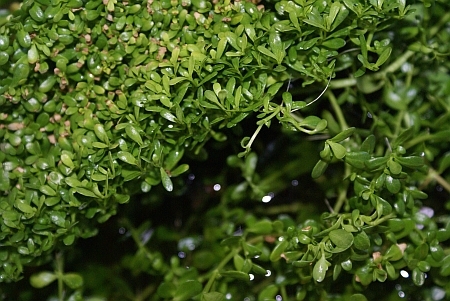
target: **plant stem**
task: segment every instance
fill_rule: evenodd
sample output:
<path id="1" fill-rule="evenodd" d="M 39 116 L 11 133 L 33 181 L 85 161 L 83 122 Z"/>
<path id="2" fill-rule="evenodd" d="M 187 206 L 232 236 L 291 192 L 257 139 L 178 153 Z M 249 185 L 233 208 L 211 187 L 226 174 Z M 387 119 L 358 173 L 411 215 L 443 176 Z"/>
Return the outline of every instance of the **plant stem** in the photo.
<path id="1" fill-rule="evenodd" d="M 394 213 L 393 213 L 386 215 L 379 219 L 372 222 L 366 223 L 371 226 L 376 226 L 392 218 L 396 217 L 396 214 Z"/>
<path id="2" fill-rule="evenodd" d="M 219 274 L 219 272 L 235 255 L 241 251 L 241 247 L 238 247 L 231 252 L 224 258 L 222 260 L 214 270 L 212 273 L 212 274 L 208 281 L 203 290 L 203 293 L 205 293 L 209 292 L 216 278 Z"/>
<path id="3" fill-rule="evenodd" d="M 64 266 L 63 257 L 62 253 L 57 253 L 55 256 L 55 262 L 56 264 L 55 269 L 55 273 L 57 277 L 58 287 L 58 297 L 59 301 L 64 301 L 64 291 L 63 276 Z"/>
<path id="4" fill-rule="evenodd" d="M 329 99 L 338 120 L 341 130 L 347 129 L 349 127 L 348 126 L 345 119 L 341 109 L 334 94 L 333 94 L 331 90 L 330 90 L 326 92 L 327 96 Z"/>
<path id="5" fill-rule="evenodd" d="M 137 295 L 135 301 L 143 301 L 149 298 L 147 297 L 152 295 L 155 289 L 155 285 L 154 284 L 150 284 L 152 285 L 149 285 L 141 292 Z"/>
<path id="6" fill-rule="evenodd" d="M 393 62 L 387 67 L 379 72 L 368 75 L 363 76 L 369 78 L 369 81 L 379 80 L 384 78 L 388 73 L 392 73 L 399 69 L 409 58 L 415 54 L 413 51 L 407 50 L 406 52 Z M 350 77 L 350 78 L 335 80 L 331 81 L 330 86 L 328 86 L 332 89 L 339 89 L 353 86 L 357 85 L 357 79 Z"/>
<path id="7" fill-rule="evenodd" d="M 422 133 L 418 135 L 414 138 L 405 143 L 404 147 L 407 149 L 419 143 L 429 140 L 434 140 L 434 142 L 440 141 L 443 140 L 447 140 L 448 138 L 447 134 L 450 134 L 450 130 L 443 130 L 443 131 L 432 134 L 427 133 L 429 132 Z"/>
<path id="8" fill-rule="evenodd" d="M 430 167 L 429 169 L 428 176 L 430 178 L 436 180 L 437 183 L 443 187 L 446 191 L 450 193 L 450 183 L 445 180 L 436 170 Z"/>
<path id="9" fill-rule="evenodd" d="M 339 213 L 340 210 L 344 204 L 346 199 L 347 199 L 347 194 L 348 186 L 349 184 L 347 180 L 343 180 L 343 184 L 340 188 L 338 197 L 333 209 L 334 214 L 335 213 Z M 346 164 L 345 167 L 345 174 L 343 178 L 344 179 L 347 179 L 350 174 L 350 166 Z"/>

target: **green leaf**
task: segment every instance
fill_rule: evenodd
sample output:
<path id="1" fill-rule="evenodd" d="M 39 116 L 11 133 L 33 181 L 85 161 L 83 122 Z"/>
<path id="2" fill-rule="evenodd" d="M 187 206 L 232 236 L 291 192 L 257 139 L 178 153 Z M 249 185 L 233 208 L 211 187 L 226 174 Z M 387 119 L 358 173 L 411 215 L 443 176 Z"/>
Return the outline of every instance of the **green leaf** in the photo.
<path id="1" fill-rule="evenodd" d="M 425 277 L 426 275 L 424 272 L 420 271 L 420 269 L 416 267 L 416 268 L 413 269 L 412 274 L 412 279 L 414 284 L 418 286 L 422 286 L 423 285 L 425 281 Z"/>
<path id="2" fill-rule="evenodd" d="M 190 169 L 188 168 L 190 168 L 188 164 L 182 164 L 170 171 L 171 175 L 171 176 L 175 177 L 180 175 L 184 173 Z"/>
<path id="3" fill-rule="evenodd" d="M 52 283 L 57 278 L 55 274 L 51 272 L 44 271 L 37 274 L 33 274 L 30 278 L 30 283 L 33 287 L 38 288 L 42 288 Z"/>
<path id="4" fill-rule="evenodd" d="M 391 54 L 392 50 L 392 48 L 390 47 L 386 47 L 380 55 L 375 64 L 376 66 L 380 66 L 386 62 L 389 58 Z"/>
<path id="5" fill-rule="evenodd" d="M 129 124 L 125 129 L 126 133 L 130 138 L 141 146 L 143 145 L 143 141 L 141 136 L 140 136 L 139 132 L 135 126 L 131 124 Z"/>
<path id="6" fill-rule="evenodd" d="M 73 188 L 76 192 L 80 194 L 88 197 L 97 198 L 98 196 L 92 191 L 88 189 L 81 187 L 77 187 Z"/>
<path id="7" fill-rule="evenodd" d="M 247 230 L 248 232 L 257 234 L 261 235 L 265 235 L 270 234 L 273 230 L 272 222 L 268 220 L 261 220 L 250 226 Z"/>
<path id="8" fill-rule="evenodd" d="M 290 243 L 286 240 L 282 240 L 284 241 L 279 242 L 272 251 L 270 255 L 270 261 L 274 262 L 280 260 L 281 258 L 282 253 L 285 251 L 289 244 Z"/>
<path id="9" fill-rule="evenodd" d="M 325 171 L 328 166 L 328 164 L 327 162 L 323 160 L 319 160 L 314 167 L 311 174 L 312 178 L 319 178 Z"/>
<path id="10" fill-rule="evenodd" d="M 55 190 L 51 188 L 51 187 L 47 185 L 42 185 L 44 186 L 41 186 L 39 190 L 44 194 L 50 196 L 55 196 L 57 195 Z"/>
<path id="11" fill-rule="evenodd" d="M 258 295 L 258 301 L 275 300 L 276 300 L 276 295 L 279 291 L 279 287 L 277 285 L 273 284 L 269 284 L 261 290 L 261 291 Z"/>
<path id="12" fill-rule="evenodd" d="M 63 228 L 65 227 L 65 222 L 66 222 L 65 218 L 66 216 L 66 212 L 54 211 L 50 211 L 49 214 L 50 220 L 56 225 Z"/>
<path id="13" fill-rule="evenodd" d="M 414 133 L 414 127 L 409 127 L 409 128 L 402 131 L 394 141 L 392 144 L 392 148 L 395 149 L 399 146 L 403 145 L 403 144 L 411 138 Z"/>
<path id="14" fill-rule="evenodd" d="M 160 174 L 163 187 L 169 192 L 173 191 L 173 184 L 169 176 L 162 166 L 160 169 Z"/>
<path id="15" fill-rule="evenodd" d="M 201 301 L 225 301 L 225 295 L 221 293 L 217 292 L 211 292 L 207 293 L 203 293 L 201 299 Z"/>
<path id="16" fill-rule="evenodd" d="M 272 58 L 277 61 L 277 56 L 269 50 L 262 46 L 258 46 L 257 48 L 259 52 L 260 51 L 263 54 L 267 56 Z"/>
<path id="17" fill-rule="evenodd" d="M 346 154 L 346 150 L 345 147 L 338 143 L 336 143 L 330 140 L 329 140 L 326 142 L 330 147 L 334 156 L 339 160 L 344 158 Z"/>
<path id="18" fill-rule="evenodd" d="M 103 142 L 107 144 L 109 143 L 109 139 L 105 130 L 102 124 L 98 124 L 94 125 L 94 131 L 97 137 Z"/>
<path id="19" fill-rule="evenodd" d="M 176 285 L 171 282 L 162 282 L 158 287 L 157 291 L 157 295 L 162 298 L 171 298 L 175 295 L 176 289 Z"/>
<path id="20" fill-rule="evenodd" d="M 62 278 L 65 284 L 70 287 L 70 288 L 75 289 L 79 288 L 83 286 L 83 279 L 81 276 L 81 275 L 74 273 L 66 273 L 68 274 L 64 274 Z"/>
<path id="21" fill-rule="evenodd" d="M 228 277 L 240 280 L 249 281 L 250 279 L 249 274 L 241 271 L 223 271 L 219 273 L 221 274 L 220 275 L 224 277 Z"/>
<path id="22" fill-rule="evenodd" d="M 370 240 L 367 234 L 363 231 L 359 232 L 354 235 L 354 242 L 353 244 L 356 249 L 361 250 L 368 250 L 370 246 Z"/>
<path id="23" fill-rule="evenodd" d="M 341 252 L 347 249 L 352 246 L 354 239 L 353 235 L 343 229 L 335 229 L 337 230 L 333 230 L 329 233 L 329 237 L 332 242 L 336 245 L 335 251 Z"/>
<path id="24" fill-rule="evenodd" d="M 424 159 L 423 157 L 415 156 L 412 156 L 408 157 L 396 157 L 396 159 L 395 160 L 402 165 L 406 167 L 416 169 L 414 168 L 419 168 L 423 166 L 424 166 Z"/>
<path id="25" fill-rule="evenodd" d="M 318 260 L 314 266 L 313 271 L 313 276 L 314 280 L 318 282 L 322 282 L 325 278 L 328 267 L 331 266 L 331 262 L 330 264 L 326 259 L 324 254 L 322 254 L 322 255 L 319 260 Z"/>
<path id="26" fill-rule="evenodd" d="M 117 154 L 118 159 L 119 159 L 125 162 L 126 163 L 133 165 L 137 165 L 137 160 L 131 153 L 124 151 L 119 151 Z"/>
<path id="27" fill-rule="evenodd" d="M 387 175 L 385 184 L 387 189 L 392 193 L 395 194 L 399 192 L 401 188 L 401 184 L 399 179 L 396 179 L 389 175 Z"/>
<path id="28" fill-rule="evenodd" d="M 403 253 L 399 247 L 399 246 L 395 244 L 396 245 L 391 245 L 385 254 L 385 258 L 391 261 L 395 261 L 399 260 L 403 258 Z"/>
<path id="29" fill-rule="evenodd" d="M 75 166 L 72 160 L 68 154 L 66 153 L 62 153 L 61 156 L 61 162 L 68 167 L 72 169 L 76 168 L 75 167 Z"/>
<path id="30" fill-rule="evenodd" d="M 333 38 L 335 39 L 325 40 L 322 44 L 322 46 L 332 49 L 338 49 L 344 47 L 346 43 L 344 39 L 340 38 Z"/>
<path id="31" fill-rule="evenodd" d="M 442 261 L 442 265 L 441 266 L 439 274 L 445 277 L 446 277 L 450 276 L 450 255 L 447 255 Z"/>
<path id="32" fill-rule="evenodd" d="M 343 141 L 351 136 L 355 132 L 356 128 L 352 127 L 344 130 L 332 138 L 331 138 L 327 140 L 338 143 Z"/>
<path id="33" fill-rule="evenodd" d="M 350 296 L 350 301 L 368 301 L 368 300 L 364 295 L 360 294 L 352 294 L 354 295 Z"/>
<path id="34" fill-rule="evenodd" d="M 202 286 L 200 282 L 196 280 L 188 280 L 184 282 L 183 282 L 179 285 L 178 286 L 175 292 L 173 299 L 175 301 L 182 301 L 187 300 L 201 293 L 202 289 Z"/>

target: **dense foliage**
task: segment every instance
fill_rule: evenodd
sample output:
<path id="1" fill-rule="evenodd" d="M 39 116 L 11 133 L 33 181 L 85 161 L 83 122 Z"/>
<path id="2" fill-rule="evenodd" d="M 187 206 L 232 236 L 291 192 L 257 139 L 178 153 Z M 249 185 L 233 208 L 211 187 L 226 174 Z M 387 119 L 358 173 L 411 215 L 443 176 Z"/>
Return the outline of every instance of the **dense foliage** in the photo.
<path id="1" fill-rule="evenodd" d="M 2 298 L 6 300 L 31 300 L 40 294 L 47 300 L 350 300 L 381 299 L 442 300 L 450 293 L 450 228 L 448 212 L 450 145 L 449 5 L 444 1 L 323 0 L 265 1 L 256 4 L 246 1 L 28 0 L 12 7 L 12 15 L 3 19 L 0 29 L 0 250 Z M 102 241 L 102 229 L 120 227 L 120 234 Z M 111 262 L 101 257 L 106 251 L 118 257 Z M 111 250 L 127 244 L 124 251 Z M 88 246 L 97 239 L 97 247 Z"/>

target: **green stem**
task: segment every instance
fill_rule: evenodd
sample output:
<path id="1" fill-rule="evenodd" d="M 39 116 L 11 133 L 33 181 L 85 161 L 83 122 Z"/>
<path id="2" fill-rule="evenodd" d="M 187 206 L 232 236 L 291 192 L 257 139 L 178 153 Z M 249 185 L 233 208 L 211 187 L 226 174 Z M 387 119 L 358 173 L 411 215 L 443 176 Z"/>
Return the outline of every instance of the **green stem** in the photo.
<path id="1" fill-rule="evenodd" d="M 355 78 L 347 78 L 343 79 L 339 79 L 331 81 L 330 86 L 328 86 L 332 89 L 340 89 L 357 85 L 357 79 Z"/>
<path id="2" fill-rule="evenodd" d="M 152 285 L 147 286 L 144 290 L 137 295 L 135 301 L 142 301 L 147 300 L 149 296 L 150 296 L 154 293 L 155 289 L 155 285 L 154 284 L 150 284 Z"/>
<path id="3" fill-rule="evenodd" d="M 394 213 L 390 213 L 392 214 L 389 214 L 383 217 L 372 222 L 366 223 L 371 226 L 376 226 L 392 218 L 396 217 L 396 214 Z"/>
<path id="4" fill-rule="evenodd" d="M 415 54 L 413 51 L 407 50 L 406 52 L 393 62 L 387 67 L 381 71 L 373 74 L 368 75 L 364 75 L 364 77 L 368 78 L 368 81 L 372 81 L 379 80 L 385 78 L 388 73 L 392 73 L 400 69 L 403 64 L 411 57 Z M 356 86 L 359 79 L 349 77 L 351 78 L 332 80 L 329 87 L 332 89 L 339 89 L 347 87 Z"/>
<path id="5" fill-rule="evenodd" d="M 55 273 L 57 278 L 58 286 L 58 298 L 60 301 L 64 301 L 64 285 L 63 280 L 64 266 L 63 257 L 62 253 L 57 253 L 55 257 L 55 262 L 56 266 L 55 267 Z"/>
<path id="6" fill-rule="evenodd" d="M 217 276 L 218 276 L 221 269 L 237 254 L 241 251 L 241 247 L 235 249 L 231 252 L 224 258 L 222 260 L 219 264 L 213 271 L 211 276 L 208 281 L 203 290 L 203 293 L 205 293 L 209 292 Z"/>
<path id="7" fill-rule="evenodd" d="M 450 22 L 450 12 L 447 12 L 439 21 L 436 25 L 429 29 L 428 32 L 430 37 L 433 37 L 439 32 L 440 28 L 448 23 L 449 20 Z"/>
<path id="8" fill-rule="evenodd" d="M 428 140 L 434 140 L 434 142 L 437 142 L 443 140 L 447 140 L 449 136 L 445 136 L 444 133 L 446 133 L 450 134 L 450 130 L 444 130 L 444 131 L 433 134 L 429 134 L 428 132 L 424 133 L 418 135 L 414 138 L 405 143 L 404 147 L 407 149 L 412 147 L 415 145 Z"/>
<path id="9" fill-rule="evenodd" d="M 348 186 L 349 185 L 348 181 L 343 181 L 343 185 L 341 186 L 340 187 L 339 194 L 333 209 L 334 214 L 335 213 L 339 213 L 340 210 L 344 204 L 347 198 L 347 194 Z M 346 164 L 345 168 L 345 172 L 344 179 L 347 179 L 350 174 L 350 166 Z"/>
<path id="10" fill-rule="evenodd" d="M 429 177 L 433 179 L 443 187 L 446 191 L 450 193 L 450 183 L 445 180 L 437 171 L 432 168 L 429 168 L 428 178 Z"/>
<path id="11" fill-rule="evenodd" d="M 334 94 L 333 94 L 331 90 L 330 90 L 326 92 L 326 94 L 329 99 L 337 118 L 341 128 L 341 130 L 347 129 L 349 127 L 348 126 L 345 119 L 341 109 Z"/>
<path id="12" fill-rule="evenodd" d="M 380 72 L 375 73 L 372 75 L 367 75 L 370 77 L 374 80 L 377 80 L 385 78 L 385 77 L 388 73 L 392 73 L 396 71 L 401 68 L 402 65 L 407 62 L 407 60 L 415 54 L 415 52 L 408 50 L 407 51 L 385 69 Z"/>

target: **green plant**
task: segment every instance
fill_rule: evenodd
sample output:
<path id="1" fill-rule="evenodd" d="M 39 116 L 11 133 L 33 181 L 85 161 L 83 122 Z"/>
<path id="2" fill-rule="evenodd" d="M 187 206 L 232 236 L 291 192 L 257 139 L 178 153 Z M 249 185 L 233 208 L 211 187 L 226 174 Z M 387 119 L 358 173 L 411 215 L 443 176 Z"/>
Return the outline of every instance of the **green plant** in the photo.
<path id="1" fill-rule="evenodd" d="M 418 299 L 441 300 L 449 293 L 450 256 L 447 244 L 450 233 L 446 199 L 450 190 L 448 179 L 449 116 L 448 5 L 445 1 L 407 3 L 403 1 L 266 1 L 258 5 L 245 1 L 203 1 L 27 0 L 12 12 L 0 29 L 0 146 L 1 282 L 8 283 L 27 275 L 33 288 L 44 288 L 57 281 L 57 300 L 189 300 L 254 300 L 361 300 L 376 298 L 367 288 L 390 282 L 403 286 L 402 293 Z M 123 227 L 134 247 L 111 267 L 75 264 L 77 239 L 96 236 L 101 223 Z M 211 165 L 197 169 L 216 194 L 198 194 L 187 217 L 177 218 L 185 228 L 157 220 L 159 215 L 181 214 L 176 210 L 164 210 L 164 203 L 188 197 L 185 173 L 215 159 L 221 162 L 211 176 Z M 301 187 L 313 187 L 291 203 L 275 204 L 271 199 L 286 192 L 292 179 Z M 16 294 L 13 287 L 25 286 L 22 280 L 5 288 L 4 296 L 27 301 L 36 292 L 28 288 Z M 148 209 L 150 221 L 135 220 L 132 215 Z M 381 298 L 394 301 L 399 291 L 387 290 Z M 37 268 L 53 261 L 54 272 Z M 276 154 L 270 150 L 275 145 L 283 144 Z M 401 280 L 400 273 L 411 273 L 411 277 Z M 446 193 L 432 192 L 435 184 Z M 101 286 L 111 280 L 117 287 Z M 126 281 L 128 273 L 138 282 Z M 65 272 L 64 265 L 78 272 Z"/>

